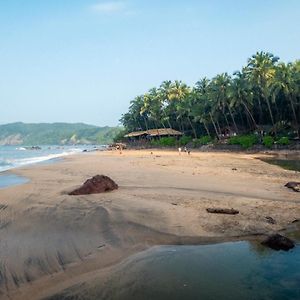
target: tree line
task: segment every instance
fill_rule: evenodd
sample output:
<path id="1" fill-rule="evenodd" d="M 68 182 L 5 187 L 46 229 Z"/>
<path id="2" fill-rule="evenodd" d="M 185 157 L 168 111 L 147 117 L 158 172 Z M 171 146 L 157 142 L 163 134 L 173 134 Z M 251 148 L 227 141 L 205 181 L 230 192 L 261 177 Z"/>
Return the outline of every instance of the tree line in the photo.
<path id="1" fill-rule="evenodd" d="M 191 87 L 181 81 L 164 81 L 159 87 L 151 89 L 146 93 L 131 100 L 128 112 L 122 115 L 121 122 L 127 132 L 157 128 L 173 128 L 195 138 L 205 135 L 219 138 L 228 132 L 242 134 L 263 130 L 272 135 L 284 134 L 299 138 L 300 132 L 300 60 L 289 63 L 284 63 L 276 56 L 267 52 L 258 52 L 248 59 L 246 66 L 230 75 L 226 73 L 220 74 L 211 79 L 204 77 Z"/>

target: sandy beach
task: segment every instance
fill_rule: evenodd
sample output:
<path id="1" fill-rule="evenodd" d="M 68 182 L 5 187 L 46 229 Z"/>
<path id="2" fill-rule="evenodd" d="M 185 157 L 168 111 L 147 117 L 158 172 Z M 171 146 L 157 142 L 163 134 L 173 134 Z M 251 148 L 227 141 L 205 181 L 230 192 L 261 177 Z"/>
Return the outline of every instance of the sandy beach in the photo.
<path id="1" fill-rule="evenodd" d="M 0 299 L 43 299 L 74 285 L 93 279 L 130 255 L 157 245 L 206 243 L 267 234 L 287 228 L 293 221 L 300 218 L 300 195 L 283 186 L 289 181 L 300 181 L 298 172 L 284 170 L 256 159 L 258 155 L 230 153 L 196 153 L 179 155 L 176 151 L 144 150 L 125 150 L 121 155 L 116 151 L 97 152 L 71 156 L 58 163 L 46 165 L 34 165 L 13 170 L 13 173 L 31 179 L 25 184 L 0 190 Z M 97 174 L 103 174 L 109 176 L 119 185 L 119 189 L 110 193 L 80 196 L 69 196 L 68 192 L 82 184 L 85 180 Z M 237 215 L 210 214 L 205 210 L 210 207 L 234 208 L 241 212 Z M 268 223 L 266 217 L 272 217 L 277 224 Z"/>

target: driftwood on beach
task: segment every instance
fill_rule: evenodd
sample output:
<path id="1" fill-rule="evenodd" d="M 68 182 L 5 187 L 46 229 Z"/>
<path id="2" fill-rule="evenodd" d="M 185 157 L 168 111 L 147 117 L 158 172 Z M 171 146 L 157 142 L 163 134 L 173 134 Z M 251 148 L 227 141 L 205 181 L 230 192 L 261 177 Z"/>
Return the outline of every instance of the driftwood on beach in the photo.
<path id="1" fill-rule="evenodd" d="M 208 213 L 222 214 L 226 214 L 233 215 L 239 214 L 239 211 L 231 208 L 232 209 L 224 208 L 208 208 L 206 209 Z"/>

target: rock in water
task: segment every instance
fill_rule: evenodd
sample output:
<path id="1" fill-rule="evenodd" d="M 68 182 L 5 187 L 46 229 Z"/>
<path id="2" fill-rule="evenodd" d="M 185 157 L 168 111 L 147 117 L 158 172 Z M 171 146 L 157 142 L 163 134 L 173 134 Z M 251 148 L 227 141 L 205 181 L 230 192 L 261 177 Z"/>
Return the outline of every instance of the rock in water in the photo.
<path id="1" fill-rule="evenodd" d="M 300 182 L 287 182 L 289 183 L 285 184 L 285 187 L 289 188 L 295 191 L 296 192 L 300 192 Z"/>
<path id="2" fill-rule="evenodd" d="M 280 250 L 288 251 L 289 250 L 295 247 L 295 246 L 294 242 L 290 239 L 279 234 L 274 234 L 270 236 L 265 240 L 261 243 L 261 244 L 277 251 Z"/>
<path id="3" fill-rule="evenodd" d="M 83 195 L 100 193 L 107 192 L 117 189 L 118 189 L 118 185 L 110 178 L 104 175 L 97 175 L 85 181 L 83 185 L 80 187 L 69 193 L 69 195 Z"/>

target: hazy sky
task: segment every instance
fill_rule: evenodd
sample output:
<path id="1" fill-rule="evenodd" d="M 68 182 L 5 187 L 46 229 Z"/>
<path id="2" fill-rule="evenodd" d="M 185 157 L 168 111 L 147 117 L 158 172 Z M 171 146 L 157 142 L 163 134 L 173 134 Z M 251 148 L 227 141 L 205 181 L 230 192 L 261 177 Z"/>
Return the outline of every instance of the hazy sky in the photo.
<path id="1" fill-rule="evenodd" d="M 277 55 L 284 61 L 291 61 L 300 58 L 300 0 L 172 0 L 168 1 L 156 0 L 131 0 L 109 1 L 85 0 L 0 0 L 0 123 L 19 121 L 28 122 L 83 122 L 99 125 L 116 125 L 122 113 L 126 112 L 131 99 L 166 80 L 180 79 L 191 85 L 204 75 L 210 77 L 222 72 L 233 72 L 246 63 L 247 58 L 259 50 L 269 51 Z"/>

